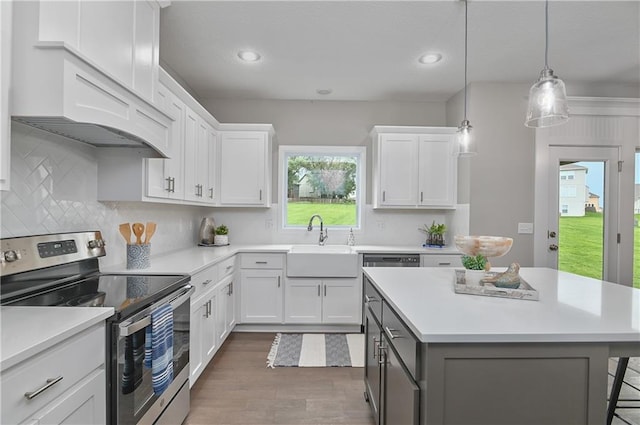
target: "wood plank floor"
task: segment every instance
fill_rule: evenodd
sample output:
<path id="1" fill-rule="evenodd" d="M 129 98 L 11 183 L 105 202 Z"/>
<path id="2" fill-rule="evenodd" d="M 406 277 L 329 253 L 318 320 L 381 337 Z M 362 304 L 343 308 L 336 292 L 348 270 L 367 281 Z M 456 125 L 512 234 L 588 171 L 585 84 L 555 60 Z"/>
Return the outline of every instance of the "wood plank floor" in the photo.
<path id="1" fill-rule="evenodd" d="M 369 406 L 364 399 L 363 368 L 283 368 L 267 369 L 266 358 L 275 335 L 271 333 L 232 333 L 198 380 L 191 390 L 191 412 L 184 423 L 189 425 L 220 424 L 304 424 L 327 425 L 334 424 L 357 425 L 374 425 Z"/>

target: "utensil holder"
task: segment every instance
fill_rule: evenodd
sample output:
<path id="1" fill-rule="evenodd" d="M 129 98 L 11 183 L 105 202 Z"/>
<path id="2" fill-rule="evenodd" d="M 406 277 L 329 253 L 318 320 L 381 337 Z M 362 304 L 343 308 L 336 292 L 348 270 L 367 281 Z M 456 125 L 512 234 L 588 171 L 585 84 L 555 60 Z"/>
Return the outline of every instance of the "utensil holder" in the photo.
<path id="1" fill-rule="evenodd" d="M 127 244 L 127 269 L 144 269 L 150 267 L 150 244 Z"/>

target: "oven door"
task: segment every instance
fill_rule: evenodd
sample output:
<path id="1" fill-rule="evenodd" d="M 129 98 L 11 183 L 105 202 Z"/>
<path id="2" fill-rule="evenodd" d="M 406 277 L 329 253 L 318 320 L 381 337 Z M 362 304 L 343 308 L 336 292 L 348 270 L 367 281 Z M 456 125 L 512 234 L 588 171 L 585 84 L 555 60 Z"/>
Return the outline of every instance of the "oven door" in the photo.
<path id="1" fill-rule="evenodd" d="M 171 408 L 173 399 L 180 399 L 184 396 L 176 397 L 185 384 L 188 392 L 189 358 L 190 298 L 195 289 L 188 284 L 164 299 L 152 305 L 119 323 L 114 323 L 112 329 L 113 343 L 111 347 L 110 399 L 109 403 L 110 423 L 119 425 L 154 423 L 163 412 Z M 172 343 L 173 347 L 172 365 L 173 369 L 173 378 L 165 389 L 156 382 L 155 390 L 152 377 L 154 361 L 150 344 L 151 326 L 151 313 L 167 305 L 171 306 L 173 321 Z M 175 406 L 185 404 L 176 400 Z"/>

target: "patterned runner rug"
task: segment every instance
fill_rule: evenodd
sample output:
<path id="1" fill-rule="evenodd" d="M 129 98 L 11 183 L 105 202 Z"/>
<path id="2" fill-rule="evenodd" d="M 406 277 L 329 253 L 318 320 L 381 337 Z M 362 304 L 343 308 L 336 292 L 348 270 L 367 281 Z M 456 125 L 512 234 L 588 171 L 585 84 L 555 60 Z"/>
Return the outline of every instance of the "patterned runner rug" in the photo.
<path id="1" fill-rule="evenodd" d="M 364 334 L 299 334 L 277 333 L 267 359 L 267 367 L 364 367 Z"/>

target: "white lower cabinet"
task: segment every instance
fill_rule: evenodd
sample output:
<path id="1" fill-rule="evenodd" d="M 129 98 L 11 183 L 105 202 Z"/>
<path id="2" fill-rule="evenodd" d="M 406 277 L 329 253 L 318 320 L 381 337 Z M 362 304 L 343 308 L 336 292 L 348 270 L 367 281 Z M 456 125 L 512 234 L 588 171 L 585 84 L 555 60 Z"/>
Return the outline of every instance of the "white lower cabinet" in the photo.
<path id="1" fill-rule="evenodd" d="M 196 290 L 192 297 L 191 306 L 190 345 L 190 388 L 194 385 L 196 381 L 224 342 L 236 324 L 235 315 L 235 296 L 233 292 L 233 270 L 234 256 L 219 264 L 212 266 L 192 276 L 191 282 Z"/>
<path id="2" fill-rule="evenodd" d="M 358 278 L 309 279 L 305 278 L 287 278 L 285 286 L 285 323 L 294 324 L 361 324 L 361 292 Z"/>
<path id="3" fill-rule="evenodd" d="M 282 323 L 283 317 L 283 274 L 282 269 L 277 270 L 273 269 L 243 269 L 241 272 L 241 288 L 240 319 L 242 323 Z"/>
<path id="4" fill-rule="evenodd" d="M 216 336 L 218 341 L 218 345 L 221 345 L 227 337 L 235 324 L 235 296 L 233 293 L 233 276 L 229 276 L 218 283 L 216 291 L 217 300 L 216 317 Z"/>
<path id="5" fill-rule="evenodd" d="M 28 358 L 4 371 L 0 374 L 1 398 L 0 423 L 5 424 L 25 423 L 30 424 L 106 424 L 105 325 L 101 323 L 59 343 L 43 352 Z"/>

